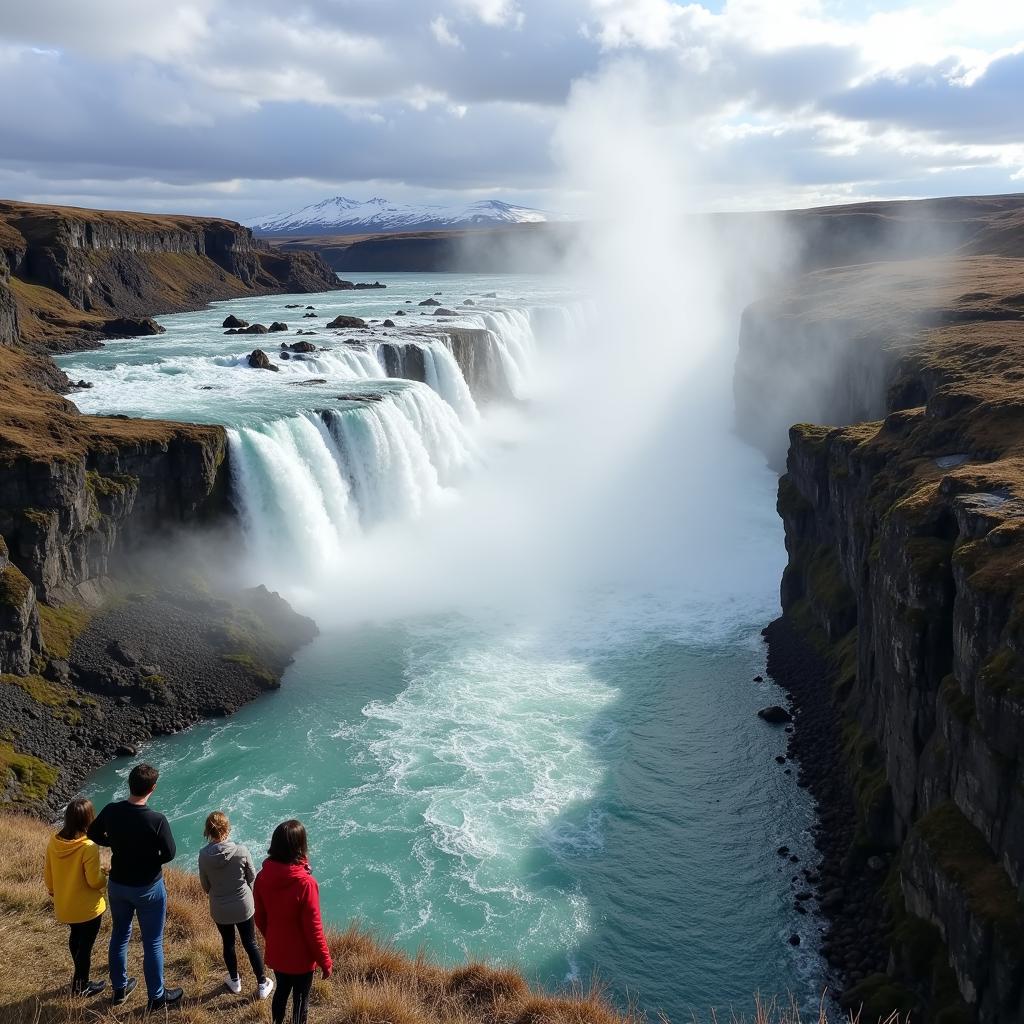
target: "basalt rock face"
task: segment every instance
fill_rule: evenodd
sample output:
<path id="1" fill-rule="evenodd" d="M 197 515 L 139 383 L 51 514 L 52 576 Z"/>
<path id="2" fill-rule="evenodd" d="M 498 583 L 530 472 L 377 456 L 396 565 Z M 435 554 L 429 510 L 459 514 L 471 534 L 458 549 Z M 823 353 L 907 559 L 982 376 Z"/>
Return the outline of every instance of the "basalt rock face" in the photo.
<path id="1" fill-rule="evenodd" d="M 227 512 L 226 437 L 220 428 L 175 428 L 168 424 L 165 437 L 123 438 L 91 448 L 77 457 L 39 461 L 29 458 L 15 458 L 0 472 L 0 533 L 5 537 L 11 558 L 45 603 L 87 599 L 94 584 L 108 575 L 115 552 L 124 553 L 160 531 Z"/>
<path id="2" fill-rule="evenodd" d="M 782 419 L 817 418 L 840 426 L 800 424 L 792 428 L 779 497 L 789 559 L 782 584 L 783 615 L 831 661 L 835 679 L 834 700 L 844 722 L 844 748 L 858 806 L 858 833 L 850 858 L 893 855 L 891 971 L 917 995 L 920 1019 L 936 1019 L 943 1008 L 987 1024 L 1012 1024 L 1024 1016 L 1024 527 L 1024 260 L 982 258 L 852 269 L 804 278 L 791 295 L 756 306 L 745 317 L 736 387 L 741 429 L 775 459 L 779 448 L 767 433 Z M 921 969 L 927 929 L 937 930 L 935 959 Z M 955 981 L 952 994 L 936 980 L 947 964 Z M 760 399 L 752 387 L 760 374 Z"/>
<path id="3" fill-rule="evenodd" d="M 200 307 L 210 301 L 249 294 L 322 291 L 347 287 L 315 253 L 283 253 L 254 238 L 250 230 L 232 222 L 210 218 L 162 216 L 42 206 L 1 201 L 0 212 L 0 341 L 31 340 L 57 351 L 107 335 L 131 333 L 130 319 L 140 320 L 138 333 L 151 333 L 146 317 Z M 12 296 L 20 315 L 14 323 L 9 312 Z M 4 288 L 4 264 L 9 278 Z"/>

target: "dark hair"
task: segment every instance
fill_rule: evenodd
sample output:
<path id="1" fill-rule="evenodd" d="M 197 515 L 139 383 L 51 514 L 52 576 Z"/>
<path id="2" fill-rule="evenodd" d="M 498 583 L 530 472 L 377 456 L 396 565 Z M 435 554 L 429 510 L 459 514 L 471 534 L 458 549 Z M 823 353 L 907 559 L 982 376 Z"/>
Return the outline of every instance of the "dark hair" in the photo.
<path id="1" fill-rule="evenodd" d="M 296 819 L 290 819 L 278 825 L 274 831 L 268 853 L 269 859 L 288 864 L 297 864 L 307 861 L 307 835 L 304 825 Z"/>
<path id="2" fill-rule="evenodd" d="M 62 839 L 70 841 L 84 835 L 95 818 L 95 811 L 92 802 L 86 798 L 76 798 L 69 802 L 65 809 L 63 826 L 57 834 Z"/>
<path id="3" fill-rule="evenodd" d="M 158 769 L 144 763 L 134 766 L 129 775 L 128 784 L 131 795 L 137 797 L 143 797 L 150 793 L 156 785 L 159 775 Z"/>
<path id="4" fill-rule="evenodd" d="M 208 815 L 205 823 L 204 832 L 204 837 L 214 842 L 219 842 L 224 840 L 230 833 L 230 822 L 226 815 L 221 811 L 214 811 Z"/>

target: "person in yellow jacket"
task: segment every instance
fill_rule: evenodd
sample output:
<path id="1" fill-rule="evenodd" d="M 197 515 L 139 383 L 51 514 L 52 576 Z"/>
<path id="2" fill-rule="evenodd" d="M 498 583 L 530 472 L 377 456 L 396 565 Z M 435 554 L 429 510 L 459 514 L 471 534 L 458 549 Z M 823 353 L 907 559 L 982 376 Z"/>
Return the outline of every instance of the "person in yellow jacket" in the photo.
<path id="1" fill-rule="evenodd" d="M 75 994 L 93 996 L 103 990 L 106 982 L 90 980 L 91 954 L 106 906 L 105 893 L 107 877 L 101 864 L 99 848 L 86 836 L 86 831 L 95 818 L 94 806 L 88 799 L 78 798 L 70 802 L 65 811 L 63 827 L 50 838 L 45 855 L 44 879 L 46 887 L 53 899 L 57 920 L 70 926 L 69 947 L 74 967 L 72 990 Z"/>

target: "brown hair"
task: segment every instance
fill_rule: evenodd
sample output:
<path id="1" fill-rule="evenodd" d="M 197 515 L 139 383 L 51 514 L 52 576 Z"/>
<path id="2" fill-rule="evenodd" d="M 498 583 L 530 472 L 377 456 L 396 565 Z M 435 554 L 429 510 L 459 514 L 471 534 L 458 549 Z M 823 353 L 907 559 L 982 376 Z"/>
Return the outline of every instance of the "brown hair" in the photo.
<path id="1" fill-rule="evenodd" d="M 219 842 L 224 840 L 230 833 L 230 823 L 228 817 L 223 812 L 218 810 L 209 814 L 206 820 L 204 830 L 204 836 L 212 842 Z"/>
<path id="2" fill-rule="evenodd" d="M 57 834 L 62 839 L 70 841 L 76 839 L 85 834 L 95 818 L 95 811 L 92 802 L 86 798 L 76 798 L 69 802 L 65 810 L 63 826 Z"/>
<path id="3" fill-rule="evenodd" d="M 137 797 L 143 797 L 150 793 L 156 785 L 159 775 L 158 770 L 150 765 L 143 763 L 133 767 L 129 775 L 128 784 L 131 795 Z"/>
<path id="4" fill-rule="evenodd" d="M 288 864 L 298 864 L 306 861 L 308 856 L 307 849 L 307 835 L 304 825 L 296 819 L 290 819 L 278 825 L 274 831 L 268 853 L 269 859 Z"/>

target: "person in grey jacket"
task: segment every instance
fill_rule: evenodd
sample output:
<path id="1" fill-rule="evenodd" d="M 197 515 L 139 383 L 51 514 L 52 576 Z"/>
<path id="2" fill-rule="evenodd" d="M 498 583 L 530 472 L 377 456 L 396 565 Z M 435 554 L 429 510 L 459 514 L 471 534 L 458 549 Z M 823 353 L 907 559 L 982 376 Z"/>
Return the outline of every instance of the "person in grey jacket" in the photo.
<path id="1" fill-rule="evenodd" d="M 252 885 L 256 873 L 249 849 L 230 840 L 230 821 L 222 811 L 214 811 L 207 817 L 203 835 L 210 841 L 200 852 L 198 858 L 199 877 L 203 888 L 209 897 L 211 916 L 222 937 L 224 962 L 229 972 L 224 983 L 231 993 L 239 994 L 242 988 L 235 949 L 236 928 L 258 982 L 258 997 L 266 1000 L 273 988 L 273 981 L 267 976 L 256 936 Z"/>

